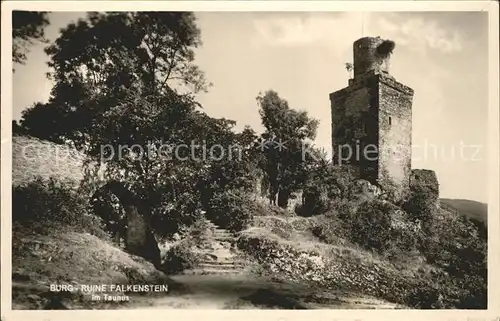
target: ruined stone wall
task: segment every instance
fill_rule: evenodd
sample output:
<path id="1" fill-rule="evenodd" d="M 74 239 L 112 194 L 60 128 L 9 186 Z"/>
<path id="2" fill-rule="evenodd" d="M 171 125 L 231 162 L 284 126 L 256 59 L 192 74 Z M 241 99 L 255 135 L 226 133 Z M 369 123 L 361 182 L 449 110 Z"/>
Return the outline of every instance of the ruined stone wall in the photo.
<path id="1" fill-rule="evenodd" d="M 12 185 L 15 186 L 26 184 L 31 182 L 38 178 L 48 179 L 52 177 L 64 182 L 70 186 L 77 188 L 80 184 L 84 177 L 83 165 L 85 159 L 85 155 L 67 146 L 61 145 L 31 137 L 14 135 L 12 138 Z"/>
<path id="2" fill-rule="evenodd" d="M 427 169 L 411 169 L 410 184 L 411 187 L 424 186 L 430 188 L 435 194 L 436 192 L 436 197 L 439 197 L 439 184 L 437 176 L 435 171 Z"/>
<path id="3" fill-rule="evenodd" d="M 378 181 L 381 187 L 386 190 L 392 191 L 396 198 L 401 198 L 408 192 L 410 179 L 411 166 L 412 110 L 413 91 L 412 89 L 397 82 L 390 76 L 378 75 L 379 81 L 379 150 L 379 174 Z"/>

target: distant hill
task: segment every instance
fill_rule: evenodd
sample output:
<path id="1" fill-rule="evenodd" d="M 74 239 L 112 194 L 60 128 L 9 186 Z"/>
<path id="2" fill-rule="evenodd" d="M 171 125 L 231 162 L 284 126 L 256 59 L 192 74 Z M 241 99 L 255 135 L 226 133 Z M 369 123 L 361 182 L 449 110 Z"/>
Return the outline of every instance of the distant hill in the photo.
<path id="1" fill-rule="evenodd" d="M 454 208 L 463 215 L 467 216 L 468 218 L 476 220 L 482 222 L 487 226 L 487 204 L 475 201 L 463 199 L 453 199 L 441 198 L 440 201 L 446 205 L 450 206 Z"/>

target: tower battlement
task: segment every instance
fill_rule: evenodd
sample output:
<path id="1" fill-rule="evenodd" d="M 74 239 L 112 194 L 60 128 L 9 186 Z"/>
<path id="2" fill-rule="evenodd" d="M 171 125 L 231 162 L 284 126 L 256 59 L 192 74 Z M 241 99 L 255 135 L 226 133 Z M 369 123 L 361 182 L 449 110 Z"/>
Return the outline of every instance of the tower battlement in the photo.
<path id="1" fill-rule="evenodd" d="M 372 72 L 376 74 L 383 73 L 389 74 L 390 60 L 390 53 L 388 49 L 394 50 L 394 43 L 389 40 L 385 40 L 379 37 L 365 37 L 359 39 L 353 43 L 353 50 L 354 76 L 355 78 L 366 73 Z M 391 43 L 393 47 L 391 48 Z"/>
<path id="2" fill-rule="evenodd" d="M 396 198 L 402 198 L 409 188 L 411 169 L 411 141 L 413 89 L 396 81 L 389 73 L 389 62 L 394 46 L 394 42 L 377 37 L 365 37 L 353 42 L 354 77 L 349 82 L 349 86 L 330 94 L 332 117 L 332 136 L 333 158 L 334 163 L 338 165 L 351 165 L 356 171 L 357 176 L 381 187 L 392 194 Z"/>

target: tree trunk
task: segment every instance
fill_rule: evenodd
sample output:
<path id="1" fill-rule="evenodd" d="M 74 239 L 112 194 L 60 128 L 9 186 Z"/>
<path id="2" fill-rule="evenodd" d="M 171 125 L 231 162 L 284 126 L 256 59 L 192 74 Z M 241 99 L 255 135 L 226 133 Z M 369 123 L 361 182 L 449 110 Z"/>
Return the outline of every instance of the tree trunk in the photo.
<path id="1" fill-rule="evenodd" d="M 288 190 L 284 189 L 280 189 L 278 193 L 278 206 L 286 209 L 288 206 L 289 199 L 290 197 L 290 193 Z"/>
<path id="2" fill-rule="evenodd" d="M 117 196 L 126 213 L 127 229 L 125 237 L 125 245 L 127 252 L 144 258 L 154 264 L 157 269 L 161 269 L 161 259 L 159 247 L 152 231 L 150 227 L 147 213 L 141 213 L 142 207 L 140 207 L 136 199 L 135 195 L 126 188 L 120 182 L 111 182 L 104 186 Z"/>

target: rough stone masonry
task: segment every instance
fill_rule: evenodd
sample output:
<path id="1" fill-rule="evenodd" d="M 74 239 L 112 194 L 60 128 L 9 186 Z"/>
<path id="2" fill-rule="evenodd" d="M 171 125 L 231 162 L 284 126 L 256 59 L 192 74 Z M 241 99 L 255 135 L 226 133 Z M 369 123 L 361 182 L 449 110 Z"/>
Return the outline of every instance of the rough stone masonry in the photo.
<path id="1" fill-rule="evenodd" d="M 351 165 L 355 170 L 355 176 L 379 186 L 396 200 L 404 197 L 407 193 L 409 188 L 411 169 L 412 107 L 414 90 L 398 82 L 389 73 L 389 67 L 390 57 L 395 44 L 391 41 L 377 37 L 363 37 L 354 42 L 353 47 L 354 69 L 354 77 L 350 79 L 347 87 L 330 94 L 332 118 L 332 134 L 333 162 L 337 165 Z"/>

